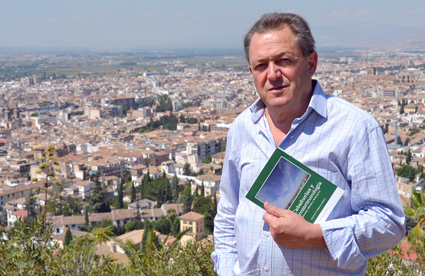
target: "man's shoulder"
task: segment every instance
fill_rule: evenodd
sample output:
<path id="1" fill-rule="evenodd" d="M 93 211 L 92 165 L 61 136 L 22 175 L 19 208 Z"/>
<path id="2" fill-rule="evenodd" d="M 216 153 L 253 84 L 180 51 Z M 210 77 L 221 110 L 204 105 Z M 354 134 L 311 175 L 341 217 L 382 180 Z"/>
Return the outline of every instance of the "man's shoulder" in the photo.
<path id="1" fill-rule="evenodd" d="M 366 111 L 345 100 L 338 97 L 327 95 L 327 106 L 328 118 L 337 118 L 341 120 L 344 120 L 345 124 L 350 124 L 354 127 L 360 127 L 360 126 L 372 129 L 380 126 L 379 125 L 375 118 Z"/>
<path id="2" fill-rule="evenodd" d="M 233 122 L 231 126 L 231 129 L 243 127 L 245 127 L 250 124 L 253 124 L 252 120 L 252 116 L 253 112 L 252 113 L 251 107 L 248 107 L 237 116 Z"/>

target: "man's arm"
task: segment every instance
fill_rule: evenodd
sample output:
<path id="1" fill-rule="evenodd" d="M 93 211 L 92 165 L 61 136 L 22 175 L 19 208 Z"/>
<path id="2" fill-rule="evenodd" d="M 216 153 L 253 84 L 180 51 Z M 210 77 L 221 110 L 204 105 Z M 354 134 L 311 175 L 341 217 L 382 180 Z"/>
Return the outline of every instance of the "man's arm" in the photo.
<path id="1" fill-rule="evenodd" d="M 347 157 L 348 161 L 347 177 L 351 186 L 351 207 L 356 213 L 348 217 L 324 222 L 320 224 L 331 257 L 338 262 L 338 266 L 345 268 L 357 267 L 364 264 L 368 259 L 381 253 L 397 245 L 405 234 L 405 218 L 395 181 L 394 175 L 387 148 L 382 131 L 378 126 L 363 136 L 357 146 L 352 149 Z"/>
<path id="2" fill-rule="evenodd" d="M 232 275 L 232 270 L 237 260 L 237 251 L 235 234 L 234 229 L 234 222 L 236 210 L 239 203 L 239 173 L 238 169 L 239 155 L 237 152 L 236 145 L 233 144 L 232 128 L 231 128 L 228 135 L 226 149 L 226 154 L 223 166 L 223 170 L 220 185 L 220 198 L 217 210 L 217 214 L 214 221 L 214 232 L 215 250 L 212 254 L 212 258 L 215 266 L 215 271 L 220 275 Z"/>
<path id="3" fill-rule="evenodd" d="M 332 258 L 337 261 L 340 268 L 355 269 L 366 264 L 367 259 L 379 254 L 397 245 L 405 234 L 405 219 L 395 182 L 391 164 L 389 160 L 388 151 L 380 128 L 375 128 L 366 135 L 350 152 L 348 159 L 349 164 L 348 171 L 348 177 L 351 183 L 351 207 L 356 213 L 348 217 L 324 222 L 317 224 L 311 224 L 298 215 L 290 211 L 280 209 L 269 204 L 264 204 L 267 212 L 263 217 L 264 221 L 269 225 L 272 236 L 279 246 L 292 247 L 300 247 L 305 246 L 327 248 Z"/>

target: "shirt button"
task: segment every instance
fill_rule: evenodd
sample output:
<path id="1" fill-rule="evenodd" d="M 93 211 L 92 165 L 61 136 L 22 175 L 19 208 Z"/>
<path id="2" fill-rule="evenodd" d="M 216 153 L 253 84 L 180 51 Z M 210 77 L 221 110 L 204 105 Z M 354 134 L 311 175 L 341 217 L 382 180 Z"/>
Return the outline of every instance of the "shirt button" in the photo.
<path id="1" fill-rule="evenodd" d="M 271 233 L 267 232 L 266 231 L 265 236 L 269 237 L 271 235 L 269 234 Z"/>
<path id="2" fill-rule="evenodd" d="M 264 271 L 268 271 L 268 267 L 266 266 L 263 267 Z"/>

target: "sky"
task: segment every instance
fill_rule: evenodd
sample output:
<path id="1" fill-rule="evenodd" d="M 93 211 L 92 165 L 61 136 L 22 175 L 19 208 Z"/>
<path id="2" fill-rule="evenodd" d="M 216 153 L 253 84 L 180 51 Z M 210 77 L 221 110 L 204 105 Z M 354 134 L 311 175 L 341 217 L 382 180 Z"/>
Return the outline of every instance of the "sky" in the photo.
<path id="1" fill-rule="evenodd" d="M 301 185 L 302 185 L 304 179 L 308 174 L 283 158 L 280 158 L 279 162 L 273 170 L 262 187 L 258 193 L 256 197 L 263 202 L 268 202 L 273 205 L 280 208 L 287 209 L 289 205 L 294 198 L 297 194 Z M 275 192 L 279 190 L 279 193 Z"/>
<path id="2" fill-rule="evenodd" d="M 75 0 L 71 1 L 51 0 L 22 0 L 12 1 L 0 0 L 0 48 L 12 48 L 51 47 L 70 48 L 75 47 L 104 49 L 125 48 L 145 49 L 210 48 L 242 48 L 242 37 L 249 30 L 250 26 L 266 12 L 294 12 L 305 17 L 310 25 L 318 47 L 359 47 L 384 43 L 392 43 L 420 36 L 425 37 L 425 0 L 402 1 L 378 0 L 335 1 L 331 0 L 313 1 L 302 1 L 266 0 L 261 2 L 248 0 L 228 0 L 202 1 L 182 0 L 178 1 L 164 0 L 151 1 L 139 0 L 124 0 L 120 1 L 102 0 Z"/>

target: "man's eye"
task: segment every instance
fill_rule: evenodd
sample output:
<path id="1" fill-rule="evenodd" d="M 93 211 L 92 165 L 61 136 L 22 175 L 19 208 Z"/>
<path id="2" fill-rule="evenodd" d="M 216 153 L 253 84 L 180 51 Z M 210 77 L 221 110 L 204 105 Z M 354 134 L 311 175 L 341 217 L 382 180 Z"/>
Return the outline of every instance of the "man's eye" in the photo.
<path id="1" fill-rule="evenodd" d="M 291 60 L 286 58 L 283 58 L 281 59 L 276 63 L 280 65 L 286 64 L 291 62 Z"/>
<path id="2" fill-rule="evenodd" d="M 266 64 L 259 64 L 255 66 L 255 69 L 258 70 L 262 70 L 266 68 Z"/>

